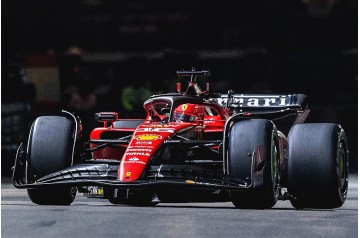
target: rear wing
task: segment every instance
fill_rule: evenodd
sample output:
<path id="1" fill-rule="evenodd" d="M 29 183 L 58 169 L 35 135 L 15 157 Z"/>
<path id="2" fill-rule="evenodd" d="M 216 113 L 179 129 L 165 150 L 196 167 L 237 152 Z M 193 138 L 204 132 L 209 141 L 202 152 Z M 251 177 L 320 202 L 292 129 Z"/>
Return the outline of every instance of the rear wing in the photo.
<path id="1" fill-rule="evenodd" d="M 216 102 L 225 108 L 229 109 L 233 112 L 233 116 L 229 120 L 227 124 L 232 121 L 242 118 L 245 113 L 250 113 L 251 117 L 260 118 L 271 120 L 276 124 L 277 129 L 285 134 L 287 134 L 293 124 L 303 123 L 306 119 L 309 113 L 307 101 L 307 96 L 303 94 L 290 94 L 286 95 L 264 94 L 259 95 L 257 94 L 233 94 L 231 91 L 227 94 L 219 94 L 218 97 L 211 97 L 211 100 Z"/>
<path id="2" fill-rule="evenodd" d="M 303 94 L 290 94 L 286 95 L 264 94 L 233 94 L 230 92 L 227 94 L 218 94 L 217 97 L 211 97 L 211 100 L 216 102 L 225 108 L 228 108 L 236 112 L 252 112 L 267 111 L 272 112 L 292 109 L 296 111 L 302 111 L 307 109 L 307 96 Z"/>

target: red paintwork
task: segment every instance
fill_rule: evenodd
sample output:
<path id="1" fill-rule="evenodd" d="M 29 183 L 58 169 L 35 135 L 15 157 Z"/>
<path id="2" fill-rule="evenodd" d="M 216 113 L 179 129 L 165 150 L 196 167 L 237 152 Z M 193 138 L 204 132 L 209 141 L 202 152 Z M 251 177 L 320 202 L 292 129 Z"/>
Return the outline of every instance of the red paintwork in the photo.
<path id="1" fill-rule="evenodd" d="M 133 133 L 129 145 L 123 147 L 124 149 L 120 148 L 106 147 L 93 152 L 93 159 L 112 159 L 121 161 L 118 171 L 118 178 L 120 181 L 127 182 L 134 181 L 140 178 L 156 151 L 162 146 L 164 141 L 172 137 L 175 133 L 193 129 L 197 130 L 202 133 L 223 132 L 226 119 L 229 117 L 230 113 L 229 109 L 224 109 L 220 104 L 203 101 L 202 106 L 207 107 L 208 110 L 212 109 L 212 112 L 205 112 L 201 115 L 204 116 L 203 120 L 199 120 L 194 122 L 173 122 L 165 123 L 155 121 L 164 120 L 166 116 L 165 115 L 161 115 L 154 110 L 152 110 L 152 103 L 144 104 L 147 114 L 145 122 L 140 125 L 136 128 L 130 129 L 113 128 L 113 126 L 97 128 L 93 130 L 90 136 L 90 140 L 97 140 L 101 139 L 101 133 L 108 132 L 124 131 Z M 98 145 L 93 143 L 89 146 L 93 148 Z"/>
<path id="2" fill-rule="evenodd" d="M 154 153 L 160 148 L 164 141 L 170 137 L 175 133 L 188 128 L 192 128 L 200 124 L 196 123 L 172 122 L 165 124 L 160 122 L 153 123 L 145 123 L 139 126 L 134 133 L 132 138 L 126 151 L 122 158 L 121 163 L 118 170 L 118 179 L 124 182 L 133 181 L 139 179 Z"/>
<path id="3" fill-rule="evenodd" d="M 124 148 L 105 147 L 101 149 L 94 151 L 92 154 L 93 159 L 112 159 L 120 161 L 127 147 L 126 145 L 119 145 L 121 144 L 117 145 L 122 147 Z M 134 129 L 126 129 L 116 128 L 102 127 L 98 127 L 100 128 L 96 128 L 91 132 L 90 137 L 91 140 L 97 140 L 101 139 L 101 133 L 108 131 L 117 132 L 115 131 L 120 131 L 132 132 L 136 130 Z M 93 148 L 97 146 L 97 144 L 91 143 L 90 144 L 90 148 Z"/>
<path id="4" fill-rule="evenodd" d="M 101 134 L 105 132 L 128 132 L 133 133 L 132 138 L 128 146 L 124 145 L 119 145 L 124 148 L 105 147 L 93 152 L 93 159 L 101 160 L 102 159 L 112 159 L 121 161 L 118 171 L 118 180 L 125 182 L 134 181 L 140 178 L 145 168 L 146 168 L 155 152 L 160 148 L 164 141 L 170 138 L 175 133 L 184 130 L 189 130 L 195 128 L 204 132 L 222 132 L 225 124 L 224 115 L 218 115 L 216 116 L 205 116 L 203 120 L 195 122 L 170 122 L 166 124 L 159 122 L 154 122 L 147 120 L 137 128 L 130 129 L 126 129 L 107 127 L 102 127 L 96 128 L 91 132 L 90 139 L 93 140 L 97 140 L 101 139 Z M 91 148 L 98 146 L 91 142 L 90 147 Z"/>

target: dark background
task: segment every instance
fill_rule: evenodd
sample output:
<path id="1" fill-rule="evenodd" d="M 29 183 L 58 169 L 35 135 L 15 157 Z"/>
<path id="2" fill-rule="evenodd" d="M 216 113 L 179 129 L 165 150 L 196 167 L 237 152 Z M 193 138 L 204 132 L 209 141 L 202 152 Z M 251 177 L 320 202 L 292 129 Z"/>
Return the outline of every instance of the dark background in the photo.
<path id="1" fill-rule="evenodd" d="M 356 0 L 238 0 L 234 1 L 222 0 L 206 1 L 174 0 L 170 1 L 160 0 L 74 0 L 70 1 L 58 0 L 47 1 L 33 0 L 2 0 L 1 4 L 2 10 L 2 104 L 10 101 L 9 96 L 14 84 L 3 79 L 11 64 L 26 67 L 29 57 L 40 55 L 53 59 L 59 69 L 61 100 L 57 102 L 42 102 L 36 99 L 36 88 L 24 86 L 23 98 L 31 107 L 30 120 L 37 115 L 53 112 L 65 107 L 68 99 L 67 90 L 72 84 L 79 84 L 97 93 L 98 102 L 97 107 L 99 111 L 118 111 L 121 117 L 130 117 L 121 104 L 122 89 L 138 81 L 155 93 L 175 91 L 176 70 L 194 67 L 198 69 L 208 69 L 213 72 L 209 80 L 212 90 L 224 92 L 232 88 L 235 92 L 266 93 L 303 93 L 309 95 L 309 103 L 311 112 L 307 122 L 329 122 L 340 123 L 345 128 L 350 145 L 351 159 L 351 170 L 357 172 L 358 114 L 357 107 L 358 84 L 357 80 L 358 6 Z M 73 72 L 75 68 L 81 69 L 81 76 Z M 2 132 L 2 146 L 5 137 Z"/>

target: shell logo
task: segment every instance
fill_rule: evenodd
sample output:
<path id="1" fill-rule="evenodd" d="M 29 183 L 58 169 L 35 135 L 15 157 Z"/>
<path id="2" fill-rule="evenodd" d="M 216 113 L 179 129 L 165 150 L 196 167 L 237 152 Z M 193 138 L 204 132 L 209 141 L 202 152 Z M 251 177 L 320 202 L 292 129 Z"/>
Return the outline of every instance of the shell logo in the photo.
<path id="1" fill-rule="evenodd" d="M 149 141 L 160 139 L 163 138 L 159 135 L 153 134 L 140 134 L 142 135 L 138 135 L 134 137 L 136 140 Z"/>

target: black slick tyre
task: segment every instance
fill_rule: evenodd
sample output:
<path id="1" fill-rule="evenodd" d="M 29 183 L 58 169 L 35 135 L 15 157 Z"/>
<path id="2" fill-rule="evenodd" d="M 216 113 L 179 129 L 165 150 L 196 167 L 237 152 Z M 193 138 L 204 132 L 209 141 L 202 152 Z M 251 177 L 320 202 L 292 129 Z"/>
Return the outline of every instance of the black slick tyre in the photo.
<path id="1" fill-rule="evenodd" d="M 330 123 L 310 123 L 308 124 L 300 124 L 293 126 L 288 135 L 289 143 L 288 180 L 288 191 L 292 196 L 291 203 L 296 209 L 307 208 L 320 208 L 330 209 L 342 206 L 347 196 L 349 169 L 349 161 L 348 146 L 344 130 L 338 125 Z"/>
<path id="2" fill-rule="evenodd" d="M 31 128 L 28 143 L 26 169 L 26 179 L 28 183 L 33 183 L 38 179 L 44 176 L 63 169 L 72 165 L 72 156 L 74 147 L 75 133 L 75 121 L 66 117 L 58 116 L 43 116 L 36 119 Z M 53 188 L 28 189 L 28 195 L 31 201 L 40 205 L 70 205 L 73 201 L 76 195 L 76 188 L 66 187 L 57 187 Z"/>
<path id="3" fill-rule="evenodd" d="M 278 141 L 277 132 L 275 126 L 271 121 L 262 119 L 251 119 L 235 122 L 232 126 L 229 133 L 228 146 L 228 160 L 226 169 L 229 175 L 235 178 L 251 181 L 252 168 L 252 157 L 261 154 L 261 158 L 262 162 L 257 166 L 255 173 L 259 179 L 254 185 L 246 191 L 230 191 L 231 200 L 236 208 L 253 209 L 265 209 L 273 207 L 277 202 L 279 191 L 279 164 Z M 262 151 L 257 154 L 256 151 Z"/>

